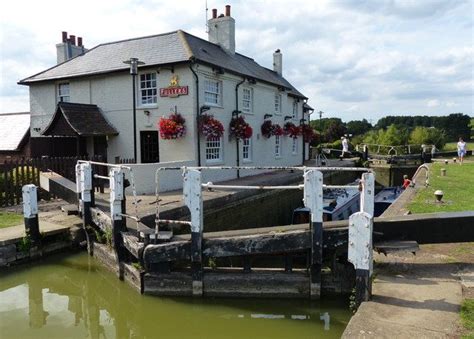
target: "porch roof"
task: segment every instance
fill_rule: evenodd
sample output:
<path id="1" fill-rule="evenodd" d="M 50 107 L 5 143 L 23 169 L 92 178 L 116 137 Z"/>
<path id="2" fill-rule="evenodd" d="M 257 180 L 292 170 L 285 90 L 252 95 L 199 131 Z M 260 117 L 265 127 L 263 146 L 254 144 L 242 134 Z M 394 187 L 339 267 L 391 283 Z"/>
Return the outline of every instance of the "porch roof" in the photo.
<path id="1" fill-rule="evenodd" d="M 66 102 L 60 102 L 57 106 L 56 110 L 49 124 L 43 132 L 42 134 L 46 136 L 65 136 L 69 137 L 74 136 L 93 136 L 116 135 L 120 133 L 105 119 L 97 105 L 72 103 Z"/>

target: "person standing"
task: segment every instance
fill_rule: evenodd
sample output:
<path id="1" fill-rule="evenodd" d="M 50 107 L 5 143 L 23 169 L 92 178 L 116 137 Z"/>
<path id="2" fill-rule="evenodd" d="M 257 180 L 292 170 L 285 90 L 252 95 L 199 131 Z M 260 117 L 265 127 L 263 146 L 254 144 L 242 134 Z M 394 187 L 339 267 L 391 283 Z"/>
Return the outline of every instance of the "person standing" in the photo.
<path id="1" fill-rule="evenodd" d="M 349 146 L 348 141 L 346 137 L 342 137 L 342 158 L 344 158 L 344 157 L 348 152 L 349 154 Z"/>
<path id="2" fill-rule="evenodd" d="M 457 145 L 457 149 L 460 165 L 462 165 L 464 157 L 466 154 L 466 152 L 467 146 L 462 137 L 460 137 L 458 142 Z"/>

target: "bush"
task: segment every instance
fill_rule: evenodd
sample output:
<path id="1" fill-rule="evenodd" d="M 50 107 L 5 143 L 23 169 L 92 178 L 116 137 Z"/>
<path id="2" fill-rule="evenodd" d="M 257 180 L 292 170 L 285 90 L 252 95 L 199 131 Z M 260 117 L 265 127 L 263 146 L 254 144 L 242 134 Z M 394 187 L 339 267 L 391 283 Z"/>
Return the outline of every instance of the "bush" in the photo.
<path id="1" fill-rule="evenodd" d="M 8 178 L 10 178 L 11 182 L 11 184 L 15 187 L 20 187 L 24 185 L 33 183 L 35 177 L 38 176 L 39 172 L 40 171 L 36 168 L 31 166 L 21 166 L 11 170 L 8 174 Z M 4 179 L 0 179 L 0 183 L 5 179 L 3 178 Z M 18 176 L 17 174 L 18 171 Z"/>
<path id="2" fill-rule="evenodd" d="M 421 127 L 417 127 L 411 132 L 409 140 L 410 144 L 415 144 L 419 145 L 424 144 L 431 145 L 435 145 L 437 149 L 442 149 L 446 143 L 446 136 L 444 131 L 434 128 Z"/>

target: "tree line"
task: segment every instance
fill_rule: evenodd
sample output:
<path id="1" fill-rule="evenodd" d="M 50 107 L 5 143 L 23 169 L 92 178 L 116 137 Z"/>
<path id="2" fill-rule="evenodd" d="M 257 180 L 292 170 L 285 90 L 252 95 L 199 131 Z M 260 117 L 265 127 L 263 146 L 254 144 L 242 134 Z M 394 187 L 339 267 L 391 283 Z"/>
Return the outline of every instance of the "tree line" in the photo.
<path id="1" fill-rule="evenodd" d="M 474 129 L 474 119 L 467 115 L 462 113 L 453 113 L 447 116 L 388 116 L 381 118 L 374 126 L 366 119 L 350 121 L 344 124 L 340 118 L 325 118 L 311 121 L 310 126 L 318 132 L 318 137 L 315 142 L 332 143 L 338 144 L 342 136 L 346 134 L 352 134 L 352 144 L 365 143 L 388 145 L 427 144 L 434 144 L 438 148 L 442 148 L 447 141 L 454 141 L 461 137 L 465 140 L 469 140 L 471 136 L 471 128 Z"/>

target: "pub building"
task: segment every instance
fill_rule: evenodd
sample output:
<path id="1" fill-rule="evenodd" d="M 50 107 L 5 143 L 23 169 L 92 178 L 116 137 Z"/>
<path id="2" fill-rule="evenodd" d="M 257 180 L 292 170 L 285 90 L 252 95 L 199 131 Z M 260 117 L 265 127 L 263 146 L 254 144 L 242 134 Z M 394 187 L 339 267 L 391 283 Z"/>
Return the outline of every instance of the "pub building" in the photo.
<path id="1" fill-rule="evenodd" d="M 82 39 L 63 31 L 61 43 L 57 44 L 57 65 L 22 80 L 18 84 L 29 86 L 31 121 L 31 156 L 100 155 L 112 163 L 120 159 L 132 159 L 136 156 L 136 163 L 164 163 L 176 161 L 192 161 L 195 165 L 208 166 L 220 165 L 233 166 L 282 166 L 301 165 L 304 158 L 308 158 L 308 145 L 301 136 L 293 137 L 284 134 L 270 135 L 262 133 L 262 124 L 268 120 L 281 127 L 290 122 L 297 126 L 308 122 L 312 110 L 307 103 L 307 97 L 302 94 L 283 77 L 282 53 L 278 50 L 273 53 L 273 69 L 265 68 L 249 57 L 235 52 L 235 22 L 229 4 L 220 16 L 214 8 L 208 23 L 208 41 L 179 30 L 161 34 L 105 43 L 89 49 L 84 48 Z M 160 119 L 167 121 L 177 113 L 184 119 L 183 128 L 176 137 L 166 138 L 159 131 Z M 211 116 L 222 124 L 224 131 L 219 136 L 205 135 L 200 130 L 200 115 Z M 252 129 L 245 137 L 235 138 L 229 125 L 233 117 L 241 117 Z M 132 76 L 129 61 L 137 60 L 137 74 Z"/>

